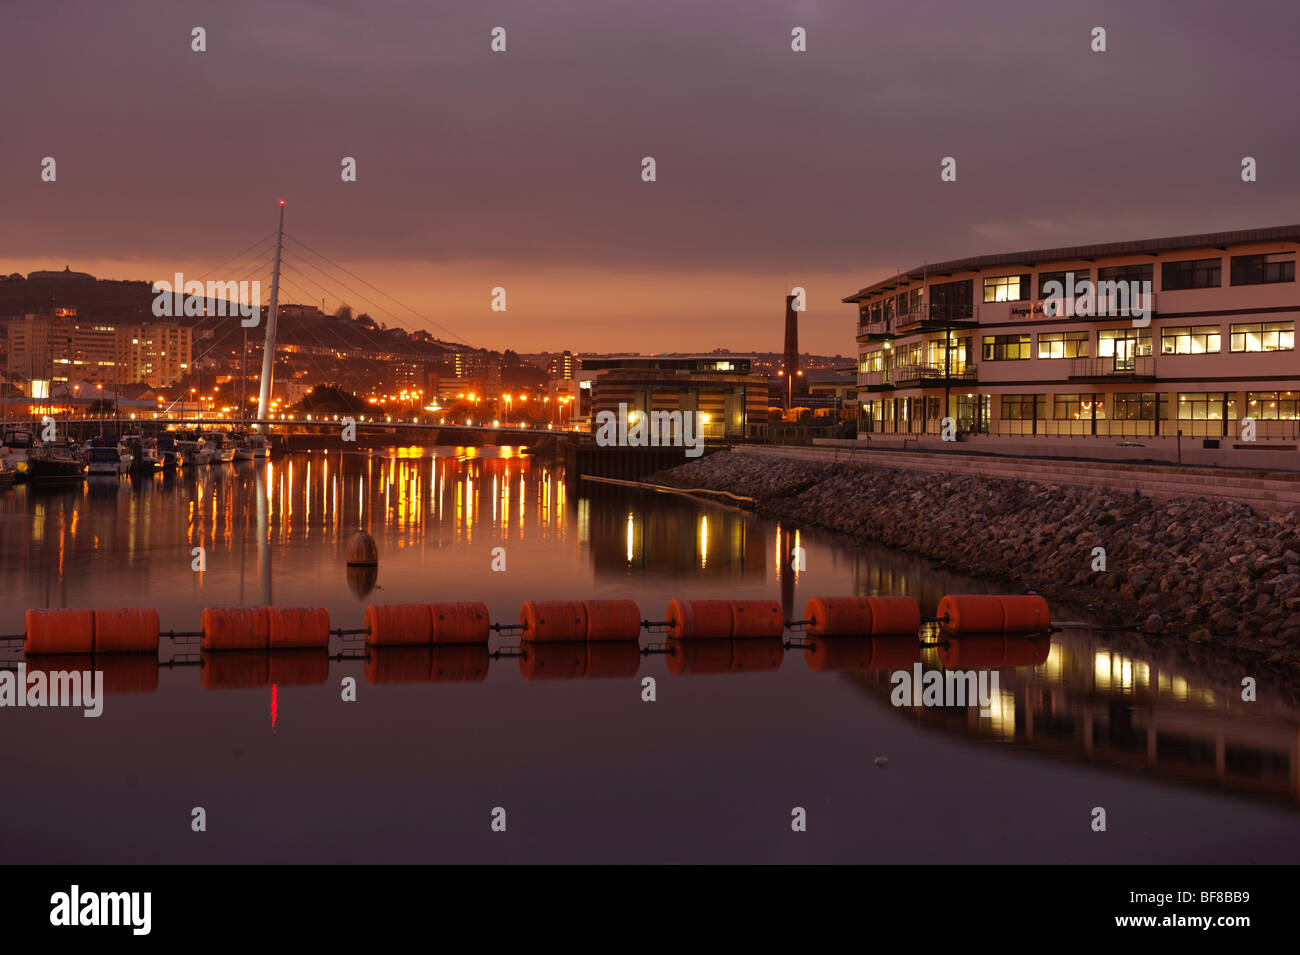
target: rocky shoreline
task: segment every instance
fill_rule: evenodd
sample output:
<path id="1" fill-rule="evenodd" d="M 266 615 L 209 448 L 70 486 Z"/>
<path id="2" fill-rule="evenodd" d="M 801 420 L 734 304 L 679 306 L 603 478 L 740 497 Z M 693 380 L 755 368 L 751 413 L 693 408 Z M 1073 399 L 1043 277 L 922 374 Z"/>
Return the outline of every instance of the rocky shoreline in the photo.
<path id="1" fill-rule="evenodd" d="M 1109 490 L 838 463 L 828 464 L 739 453 L 716 453 L 646 479 L 673 487 L 723 490 L 755 499 L 758 513 L 838 532 L 858 542 L 872 542 L 924 556 L 942 567 L 970 577 L 997 580 L 1090 610 L 1098 619 L 1153 635 L 1164 635 L 1238 651 L 1258 661 L 1287 668 L 1300 667 L 1300 526 L 1294 511 L 1261 516 L 1245 505 L 1206 499 L 1167 500 Z M 1098 570 L 1098 548 L 1104 549 L 1105 571 Z"/>

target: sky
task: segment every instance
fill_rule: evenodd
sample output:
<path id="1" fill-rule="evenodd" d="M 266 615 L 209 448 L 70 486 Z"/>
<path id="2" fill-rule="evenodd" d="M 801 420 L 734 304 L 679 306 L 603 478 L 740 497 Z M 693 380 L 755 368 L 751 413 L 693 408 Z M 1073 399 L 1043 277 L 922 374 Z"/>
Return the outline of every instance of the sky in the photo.
<path id="1" fill-rule="evenodd" d="M 799 320 L 802 351 L 853 355 L 856 311 L 840 299 L 902 268 L 969 255 L 1300 223 L 1300 129 L 1294 121 L 1300 5 L 1291 0 L 1089 2 L 872 0 L 476 0 L 228 0 L 198 4 L 184 0 L 5 0 L 0 56 L 6 91 L 0 154 L 0 273 L 69 267 L 101 277 L 255 279 L 268 275 L 279 199 L 286 201 L 285 301 L 346 302 L 384 322 L 496 349 L 600 351 L 781 351 L 785 292 L 803 286 L 808 307 Z M 313 272 L 311 251 L 351 272 Z M 1244 156 L 1257 159 L 1258 181 L 1241 182 Z M 956 158 L 957 181 L 940 181 L 941 159 Z M 356 182 L 341 180 L 343 157 L 356 158 Z M 41 181 L 43 158 L 56 159 L 56 182 Z M 642 181 L 642 158 L 655 158 L 656 182 Z M 505 28 L 506 52 L 492 52 L 492 30 Z M 206 52 L 191 50 L 193 28 L 206 30 Z M 806 52 L 791 50 L 793 28 L 806 30 Z M 1106 52 L 1090 49 L 1096 26 L 1106 29 Z M 506 289 L 505 312 L 491 310 L 493 288 Z"/>

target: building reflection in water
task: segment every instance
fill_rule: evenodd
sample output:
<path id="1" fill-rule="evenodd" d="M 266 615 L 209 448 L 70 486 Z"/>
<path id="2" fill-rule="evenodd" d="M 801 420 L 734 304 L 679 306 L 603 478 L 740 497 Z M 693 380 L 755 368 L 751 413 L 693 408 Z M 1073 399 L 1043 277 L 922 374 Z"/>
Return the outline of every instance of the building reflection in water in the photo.
<path id="1" fill-rule="evenodd" d="M 925 670 L 999 670 L 999 692 L 991 702 L 991 716 L 980 717 L 978 704 L 955 707 L 892 707 L 890 673 L 913 666 L 902 650 L 882 652 L 881 647 L 850 643 L 838 648 L 819 645 L 806 653 L 813 669 L 845 669 L 862 689 L 923 726 L 1001 742 L 1045 754 L 1123 771 L 1147 773 L 1177 781 L 1294 802 L 1300 798 L 1300 728 L 1294 711 L 1241 702 L 1239 694 L 1215 692 L 1206 678 L 1136 659 L 1107 645 L 1103 633 L 1068 629 L 1047 641 L 1008 637 L 968 637 L 953 639 L 946 646 L 921 648 L 918 655 Z M 819 662 L 839 657 L 845 665 L 835 666 Z"/>

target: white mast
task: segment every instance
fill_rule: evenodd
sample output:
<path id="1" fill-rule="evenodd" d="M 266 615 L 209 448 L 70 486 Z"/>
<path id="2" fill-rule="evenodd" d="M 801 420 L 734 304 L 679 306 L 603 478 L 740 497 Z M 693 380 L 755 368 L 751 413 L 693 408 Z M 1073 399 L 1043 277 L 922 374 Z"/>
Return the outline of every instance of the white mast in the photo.
<path id="1" fill-rule="evenodd" d="M 257 416 L 259 422 L 265 422 L 268 417 L 271 395 L 274 353 L 278 306 L 278 296 L 281 262 L 285 200 L 280 200 L 280 211 L 279 224 L 272 277 L 271 294 L 267 319 L 262 372 L 260 383 Z"/>

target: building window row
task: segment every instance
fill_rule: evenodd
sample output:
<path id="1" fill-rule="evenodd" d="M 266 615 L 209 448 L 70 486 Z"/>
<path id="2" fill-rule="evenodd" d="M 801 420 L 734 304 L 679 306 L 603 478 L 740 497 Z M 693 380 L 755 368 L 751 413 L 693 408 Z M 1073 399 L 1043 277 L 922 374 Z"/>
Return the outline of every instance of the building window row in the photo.
<path id="1" fill-rule="evenodd" d="M 1295 282 L 1295 252 L 1242 255 L 1230 257 L 1230 281 L 1233 286 Z M 1167 291 L 1213 288 L 1222 286 L 1222 258 L 1207 258 L 1161 262 L 1161 289 Z M 1017 302 L 1031 299 L 1033 273 L 983 276 L 983 303 Z M 895 315 L 921 312 L 924 289 L 919 287 L 862 307 L 862 320 L 880 321 L 891 319 Z M 1097 282 L 1123 282 L 1154 283 L 1154 263 L 1099 267 Z M 1046 286 L 1055 281 L 1065 290 L 1072 275 L 1076 290 L 1092 277 L 1089 269 L 1038 272 L 1038 298 L 1049 298 Z M 931 302 L 947 307 L 955 286 L 970 284 L 962 282 L 930 285 Z"/>

